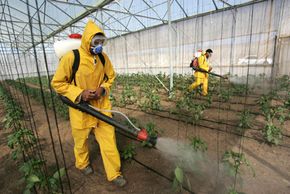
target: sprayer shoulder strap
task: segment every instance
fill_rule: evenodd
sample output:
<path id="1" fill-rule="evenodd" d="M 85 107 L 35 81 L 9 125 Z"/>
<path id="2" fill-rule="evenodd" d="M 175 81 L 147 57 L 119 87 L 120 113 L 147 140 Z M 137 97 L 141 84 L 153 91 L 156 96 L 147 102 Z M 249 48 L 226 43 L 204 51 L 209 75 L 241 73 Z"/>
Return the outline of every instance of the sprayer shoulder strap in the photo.
<path id="1" fill-rule="evenodd" d="M 74 81 L 74 85 L 76 85 L 75 76 L 77 71 L 79 67 L 80 61 L 80 56 L 79 51 L 78 49 L 74 49 L 73 51 L 74 55 L 74 60 L 72 68 L 72 73 L 70 81 L 71 84 L 73 80 Z M 100 60 L 103 65 L 104 67 L 105 65 L 105 58 L 102 53 L 99 53 L 98 56 Z M 104 80 L 107 81 L 108 79 L 108 78 L 106 74 L 105 73 Z"/>
<path id="2" fill-rule="evenodd" d="M 74 81 L 74 85 L 76 85 L 75 76 L 76 73 L 78 69 L 80 61 L 80 57 L 78 49 L 74 49 L 73 51 L 74 55 L 74 60 L 72 68 L 72 73 L 70 81 L 71 84 L 72 82 L 73 81 Z"/>
<path id="3" fill-rule="evenodd" d="M 104 68 L 105 65 L 105 61 L 106 63 L 104 55 L 101 53 L 99 53 L 98 56 L 100 60 L 103 65 Z M 104 80 L 105 82 L 108 81 L 108 77 L 105 72 L 104 76 Z"/>

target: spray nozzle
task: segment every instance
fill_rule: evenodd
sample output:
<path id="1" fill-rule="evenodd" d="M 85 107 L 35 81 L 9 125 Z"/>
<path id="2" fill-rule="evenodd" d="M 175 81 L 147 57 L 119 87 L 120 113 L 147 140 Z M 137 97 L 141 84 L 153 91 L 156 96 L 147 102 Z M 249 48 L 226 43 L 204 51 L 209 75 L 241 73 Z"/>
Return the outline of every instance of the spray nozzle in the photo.
<path id="1" fill-rule="evenodd" d="M 154 146 L 155 146 L 157 141 L 157 137 L 153 136 L 155 137 L 148 135 L 148 134 L 146 130 L 147 129 L 143 129 L 139 131 L 137 137 L 138 140 L 144 141 L 148 142 Z"/>

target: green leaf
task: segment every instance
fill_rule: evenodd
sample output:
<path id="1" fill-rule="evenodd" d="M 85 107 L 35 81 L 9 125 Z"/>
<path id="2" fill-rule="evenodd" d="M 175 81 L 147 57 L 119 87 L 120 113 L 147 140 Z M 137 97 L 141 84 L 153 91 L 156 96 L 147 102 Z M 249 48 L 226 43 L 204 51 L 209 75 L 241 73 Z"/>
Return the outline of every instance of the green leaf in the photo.
<path id="1" fill-rule="evenodd" d="M 31 175 L 27 178 L 28 182 L 33 183 L 40 182 L 40 180 L 38 176 L 34 175 Z"/>
<path id="2" fill-rule="evenodd" d="M 177 180 L 179 183 L 183 183 L 183 176 L 184 178 L 183 170 L 181 168 L 177 167 L 176 166 L 175 172 L 175 176 Z"/>
<path id="3" fill-rule="evenodd" d="M 26 185 L 26 189 L 30 189 L 29 190 L 34 187 L 34 183 L 29 183 Z"/>
<path id="4" fill-rule="evenodd" d="M 63 177 L 65 173 L 65 168 L 61 168 L 61 169 L 58 170 L 60 171 L 56 171 L 53 176 L 53 178 L 57 179 L 61 179 L 59 178 L 62 177 Z M 60 174 L 60 177 L 59 176 Z"/>
<path id="5" fill-rule="evenodd" d="M 58 186 L 58 184 L 57 179 L 53 178 L 50 178 L 49 181 L 50 186 L 52 190 L 57 190 Z"/>
<path id="6" fill-rule="evenodd" d="M 174 177 L 173 184 L 174 185 L 172 185 L 174 189 L 177 189 L 179 185 L 179 183 L 177 179 L 175 178 Z"/>

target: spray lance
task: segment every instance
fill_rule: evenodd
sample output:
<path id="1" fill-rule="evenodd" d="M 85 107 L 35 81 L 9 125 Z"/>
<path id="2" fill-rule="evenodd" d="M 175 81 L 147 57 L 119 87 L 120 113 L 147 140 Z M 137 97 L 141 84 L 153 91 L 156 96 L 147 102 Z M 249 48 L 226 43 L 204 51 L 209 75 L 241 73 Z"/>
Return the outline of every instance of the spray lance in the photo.
<path id="1" fill-rule="evenodd" d="M 132 135 L 140 141 L 145 141 L 155 146 L 157 141 L 157 137 L 150 136 L 147 132 L 146 129 L 140 129 L 133 124 L 127 116 L 123 113 L 118 111 L 112 110 L 105 110 L 94 107 L 87 102 L 82 101 L 78 104 L 74 103 L 67 98 L 61 95 L 59 95 L 63 103 L 64 103 L 71 107 L 91 115 L 98 119 L 99 119 L 117 128 L 122 130 L 128 134 Z M 126 118 L 132 127 L 133 128 L 130 128 L 118 122 L 112 118 L 100 112 L 111 112 L 119 114 Z"/>
<path id="2" fill-rule="evenodd" d="M 198 68 L 193 66 L 192 68 L 196 71 L 197 71 L 210 74 L 211 75 L 219 77 L 224 79 L 228 79 L 228 77 L 227 76 L 223 76 L 218 74 L 207 71 L 201 68 Z"/>

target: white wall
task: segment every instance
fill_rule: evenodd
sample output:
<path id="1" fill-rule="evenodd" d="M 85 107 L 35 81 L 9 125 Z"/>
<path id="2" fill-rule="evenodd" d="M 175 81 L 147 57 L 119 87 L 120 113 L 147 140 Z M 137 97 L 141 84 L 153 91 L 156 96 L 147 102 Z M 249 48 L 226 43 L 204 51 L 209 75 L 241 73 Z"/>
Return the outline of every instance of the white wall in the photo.
<path id="1" fill-rule="evenodd" d="M 173 23 L 173 47 L 174 55 L 172 59 L 175 73 L 190 73 L 189 65 L 192 55 L 193 50 L 212 48 L 214 52 L 212 64 L 216 72 L 224 74 L 230 72 L 231 74 L 246 75 L 248 71 L 248 64 L 239 65 L 237 61 L 250 55 L 256 55 L 260 58 L 268 58 L 273 59 L 275 40 L 275 36 L 290 36 L 290 13 L 289 11 L 290 1 L 285 1 L 283 7 L 281 8 L 283 0 L 278 0 L 272 1 L 270 0 L 242 7 L 232 10 L 214 13 Z M 168 28 L 166 24 L 158 27 L 142 31 L 111 39 L 106 47 L 106 50 L 112 61 L 116 69 L 120 73 L 132 73 L 136 72 L 155 73 L 164 72 L 169 73 L 169 57 Z M 250 74 L 257 75 L 262 74 L 271 75 L 272 64 L 252 64 L 249 68 Z M 280 26 L 279 21 L 281 12 L 283 15 Z M 286 68 L 285 74 L 289 74 L 290 69 Z M 279 66 L 286 65 L 276 62 Z"/>

